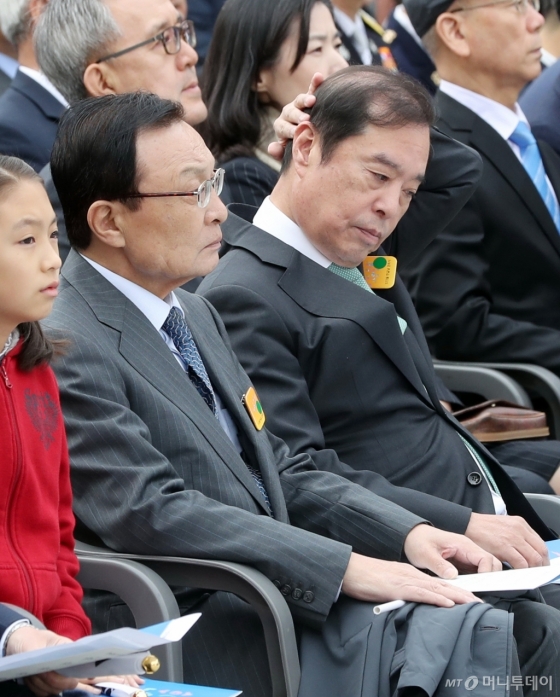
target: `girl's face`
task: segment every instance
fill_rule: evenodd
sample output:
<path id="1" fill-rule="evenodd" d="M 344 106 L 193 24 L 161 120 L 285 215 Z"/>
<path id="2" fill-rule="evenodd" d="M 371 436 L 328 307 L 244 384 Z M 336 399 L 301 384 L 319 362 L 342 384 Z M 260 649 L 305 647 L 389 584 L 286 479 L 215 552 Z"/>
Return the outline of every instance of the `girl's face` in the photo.
<path id="1" fill-rule="evenodd" d="M 23 180 L 0 194 L 0 340 L 3 345 L 10 333 L 19 323 L 35 321 L 43 318 L 49 314 L 56 296 L 61 262 L 58 252 L 58 238 L 56 218 L 45 190 L 40 182 Z"/>
<path id="2" fill-rule="evenodd" d="M 349 65 L 338 51 L 341 41 L 329 9 L 321 2 L 317 2 L 312 9 L 310 16 L 310 29 L 307 50 L 297 68 L 291 73 L 291 68 L 296 57 L 299 34 L 299 21 L 294 21 L 288 37 L 281 47 L 279 59 L 275 65 L 260 72 L 256 88 L 263 103 L 270 103 L 280 109 L 295 99 L 298 94 L 307 92 L 313 73 L 320 72 L 325 78 Z"/>

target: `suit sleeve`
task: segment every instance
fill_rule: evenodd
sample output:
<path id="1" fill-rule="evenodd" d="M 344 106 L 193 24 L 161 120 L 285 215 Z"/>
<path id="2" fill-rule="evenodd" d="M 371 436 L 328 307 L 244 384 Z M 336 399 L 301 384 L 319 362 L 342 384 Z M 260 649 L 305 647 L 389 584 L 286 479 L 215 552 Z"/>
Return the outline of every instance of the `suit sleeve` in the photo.
<path id="1" fill-rule="evenodd" d="M 436 128 L 431 128 L 432 153 L 427 167 L 425 179 L 395 231 L 383 244 L 384 252 L 397 256 L 402 270 L 411 264 L 428 244 L 452 221 L 473 194 L 482 174 L 482 161 L 480 155 L 473 149 L 445 135 Z"/>
<path id="2" fill-rule="evenodd" d="M 431 350 L 437 358 L 461 361 L 502 361 L 506 355 L 509 362 L 536 363 L 560 375 L 560 331 L 525 321 L 519 321 L 494 311 L 492 293 L 488 278 L 489 266 L 486 259 L 484 227 L 475 196 L 465 206 L 461 212 L 431 244 L 422 254 L 409 286 Z"/>
<path id="3" fill-rule="evenodd" d="M 371 470 L 357 470 L 340 461 L 335 451 L 326 447 L 321 424 L 308 390 L 306 378 L 296 354 L 296 339 L 271 303 L 254 291 L 240 286 L 220 285 L 215 284 L 211 287 L 205 286 L 203 292 L 221 315 L 238 358 L 255 385 L 263 404 L 269 430 L 287 443 L 292 454 L 308 453 L 318 471 L 341 476 L 379 496 L 399 505 L 440 528 L 463 534 L 468 525 L 471 511 L 467 508 L 424 493 L 391 484 L 388 480 Z M 292 487 L 297 471 L 286 470 L 282 479 L 287 499 L 292 495 Z M 297 515 L 305 515 L 305 510 L 298 509 Z M 290 509 L 290 516 L 294 518 L 295 512 Z M 302 523 L 295 518 L 296 525 Z"/>

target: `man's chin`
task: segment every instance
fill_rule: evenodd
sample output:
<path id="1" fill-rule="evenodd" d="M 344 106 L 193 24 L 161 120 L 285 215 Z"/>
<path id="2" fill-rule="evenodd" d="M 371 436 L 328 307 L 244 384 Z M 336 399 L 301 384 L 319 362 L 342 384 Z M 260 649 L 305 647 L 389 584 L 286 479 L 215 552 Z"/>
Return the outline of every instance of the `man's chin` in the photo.
<path id="1" fill-rule="evenodd" d="M 191 126 L 195 126 L 206 120 L 208 113 L 207 109 L 200 97 L 195 99 L 191 97 L 186 93 L 183 93 L 180 100 L 185 112 L 185 122 Z"/>

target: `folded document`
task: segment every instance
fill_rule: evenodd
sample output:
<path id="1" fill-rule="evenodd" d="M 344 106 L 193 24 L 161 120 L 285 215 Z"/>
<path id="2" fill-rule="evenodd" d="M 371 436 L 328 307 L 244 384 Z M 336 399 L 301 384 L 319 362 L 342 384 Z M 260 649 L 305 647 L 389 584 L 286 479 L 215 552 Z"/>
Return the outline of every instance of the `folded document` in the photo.
<path id="1" fill-rule="evenodd" d="M 0 658 L 0 681 L 13 679 L 50 671 L 56 671 L 66 676 L 82 678 L 113 674 L 141 674 L 145 672 L 143 664 L 151 648 L 181 639 L 201 616 L 199 612 L 181 618 L 142 629 L 123 628 L 83 638 L 74 642 Z"/>

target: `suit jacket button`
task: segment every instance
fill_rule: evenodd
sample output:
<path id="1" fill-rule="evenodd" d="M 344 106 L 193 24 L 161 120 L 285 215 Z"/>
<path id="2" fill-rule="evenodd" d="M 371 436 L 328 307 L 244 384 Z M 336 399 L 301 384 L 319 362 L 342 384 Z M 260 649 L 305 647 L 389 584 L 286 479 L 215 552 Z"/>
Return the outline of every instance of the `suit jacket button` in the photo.
<path id="1" fill-rule="evenodd" d="M 314 598 L 314 593 L 310 591 L 306 591 L 303 595 L 303 600 L 304 602 L 309 603 L 313 602 Z"/>
<path id="2" fill-rule="evenodd" d="M 482 475 L 478 472 L 472 472 L 467 475 L 467 482 L 473 486 L 478 486 L 482 481 Z"/>
<path id="3" fill-rule="evenodd" d="M 281 594 L 285 596 L 289 596 L 292 591 L 292 587 L 288 584 L 284 584 L 280 589 Z"/>
<path id="4" fill-rule="evenodd" d="M 303 592 L 301 588 L 295 588 L 292 593 L 292 598 L 295 600 L 299 600 L 302 598 L 303 594 Z"/>

